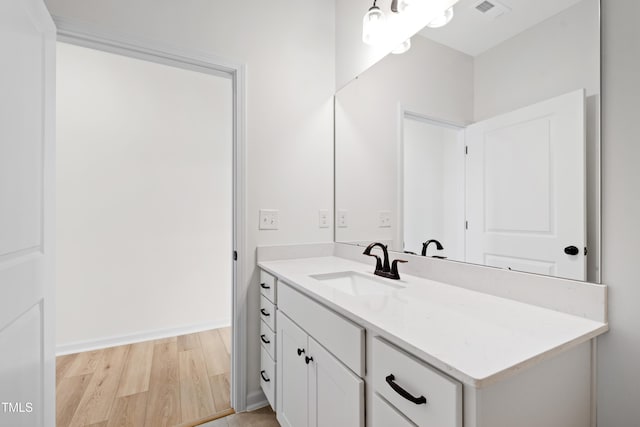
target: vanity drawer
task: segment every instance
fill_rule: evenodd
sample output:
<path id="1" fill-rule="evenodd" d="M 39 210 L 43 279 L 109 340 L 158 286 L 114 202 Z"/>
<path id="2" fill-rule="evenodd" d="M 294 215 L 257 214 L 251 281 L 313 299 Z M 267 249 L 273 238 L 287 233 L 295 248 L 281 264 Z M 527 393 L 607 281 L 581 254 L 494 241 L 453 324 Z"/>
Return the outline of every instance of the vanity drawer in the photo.
<path id="1" fill-rule="evenodd" d="M 270 329 L 268 325 L 263 321 L 261 321 L 260 334 L 260 338 L 261 344 L 263 349 L 267 351 L 273 360 L 277 360 L 275 356 L 276 340 L 276 333 Z"/>
<path id="2" fill-rule="evenodd" d="M 416 425 L 407 419 L 380 396 L 378 393 L 374 393 L 373 402 L 372 427 L 415 427 Z"/>
<path id="3" fill-rule="evenodd" d="M 260 291 L 262 295 L 263 295 L 273 303 L 275 304 L 277 303 L 276 298 L 276 284 L 277 280 L 274 276 L 262 270 L 260 272 Z"/>
<path id="4" fill-rule="evenodd" d="M 261 368 L 260 377 L 261 387 L 271 407 L 275 410 L 276 406 L 275 407 L 276 369 L 276 364 L 264 348 L 261 351 Z"/>
<path id="5" fill-rule="evenodd" d="M 360 377 L 364 377 L 364 329 L 295 290 L 283 282 L 279 282 L 278 299 L 278 308 L 328 350 L 338 359 Z"/>
<path id="6" fill-rule="evenodd" d="M 408 418 L 419 426 L 462 427 L 462 385 L 458 382 L 441 373 L 425 363 L 384 341 L 377 337 L 373 340 L 372 372 L 374 391 L 378 393 Z M 413 402 L 410 398 L 416 399 L 421 397 L 425 398 L 427 402 Z"/>
<path id="7" fill-rule="evenodd" d="M 259 306 L 261 320 L 263 320 L 272 331 L 275 331 L 275 305 L 270 301 L 263 295 L 261 295 L 260 300 L 260 308 Z"/>

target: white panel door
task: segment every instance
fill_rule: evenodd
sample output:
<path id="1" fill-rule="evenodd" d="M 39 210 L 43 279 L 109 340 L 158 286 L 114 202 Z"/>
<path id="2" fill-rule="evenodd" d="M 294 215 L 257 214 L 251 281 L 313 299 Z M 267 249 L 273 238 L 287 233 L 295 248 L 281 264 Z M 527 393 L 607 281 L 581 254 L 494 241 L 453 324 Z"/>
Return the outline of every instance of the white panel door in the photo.
<path id="1" fill-rule="evenodd" d="M 309 419 L 308 380 L 308 369 L 304 359 L 309 353 L 307 346 L 307 334 L 278 310 L 277 315 L 277 353 L 278 365 L 276 371 L 277 378 L 276 387 L 276 394 L 277 418 L 282 427 L 308 427 Z"/>
<path id="2" fill-rule="evenodd" d="M 584 249 L 586 245 L 585 190 L 585 119 L 584 90 L 579 90 L 471 125 L 465 130 L 468 153 L 466 167 L 466 214 L 468 225 L 466 236 L 466 261 L 485 265 L 582 280 L 586 279 L 586 267 Z M 574 245 L 580 252 L 575 255 L 566 254 L 564 249 Z"/>
<path id="3" fill-rule="evenodd" d="M 53 235 L 54 165 L 55 27 L 42 0 L 1 0 L 0 5 L 0 49 L 2 53 L 0 87 L 0 371 L 0 427 L 39 426 L 55 426 L 55 358 L 53 258 L 54 239 Z"/>
<path id="4" fill-rule="evenodd" d="M 308 363 L 309 371 L 309 427 L 364 427 L 364 381 L 353 373 L 341 363 L 312 338 L 309 336 L 309 359 L 304 360 Z"/>

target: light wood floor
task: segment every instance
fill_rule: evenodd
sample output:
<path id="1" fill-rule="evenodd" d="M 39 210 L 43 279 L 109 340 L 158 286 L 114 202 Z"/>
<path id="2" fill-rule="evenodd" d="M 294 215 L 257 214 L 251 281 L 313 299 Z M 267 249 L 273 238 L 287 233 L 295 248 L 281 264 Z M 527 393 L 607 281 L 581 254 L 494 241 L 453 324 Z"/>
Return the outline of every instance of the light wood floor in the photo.
<path id="1" fill-rule="evenodd" d="M 230 327 L 215 330 L 58 357 L 56 363 L 57 427 L 112 427 L 153 427 L 174 426 L 205 418 L 230 408 Z"/>

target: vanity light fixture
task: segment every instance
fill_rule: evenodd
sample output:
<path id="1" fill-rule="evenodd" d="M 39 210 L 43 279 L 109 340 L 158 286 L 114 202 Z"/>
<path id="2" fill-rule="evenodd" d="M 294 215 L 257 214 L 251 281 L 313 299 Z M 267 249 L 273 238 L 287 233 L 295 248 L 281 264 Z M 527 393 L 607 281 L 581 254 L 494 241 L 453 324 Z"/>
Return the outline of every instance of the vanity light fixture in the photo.
<path id="1" fill-rule="evenodd" d="M 362 38 L 364 43 L 374 46 L 383 44 L 388 36 L 393 30 L 387 21 L 386 15 L 377 5 L 377 0 L 374 0 L 372 7 L 368 10 L 363 19 L 363 33 Z M 390 8 L 391 12 L 395 14 L 402 12 L 407 9 L 411 0 L 392 0 Z M 411 43 L 409 38 L 392 51 L 392 53 L 399 54 L 406 52 L 410 48 Z"/>
<path id="2" fill-rule="evenodd" d="M 362 38 L 364 43 L 374 46 L 380 44 L 384 39 L 386 27 L 386 16 L 376 4 L 377 0 L 374 0 L 373 5 L 364 16 L 363 21 L 363 33 Z"/>
<path id="3" fill-rule="evenodd" d="M 452 19 L 454 15 L 453 7 L 450 7 L 440 16 L 427 24 L 427 27 L 432 28 L 439 28 L 444 26 L 448 24 Z"/>

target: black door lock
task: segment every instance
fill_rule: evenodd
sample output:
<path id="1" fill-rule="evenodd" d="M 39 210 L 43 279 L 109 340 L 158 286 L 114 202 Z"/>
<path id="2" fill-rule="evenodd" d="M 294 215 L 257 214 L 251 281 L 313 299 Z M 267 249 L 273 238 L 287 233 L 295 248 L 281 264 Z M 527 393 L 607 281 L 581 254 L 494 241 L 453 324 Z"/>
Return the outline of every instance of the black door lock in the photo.
<path id="1" fill-rule="evenodd" d="M 574 256 L 579 254 L 580 252 L 580 250 L 575 246 L 567 246 L 566 248 L 565 246 L 564 252 L 569 255 L 573 255 Z"/>

